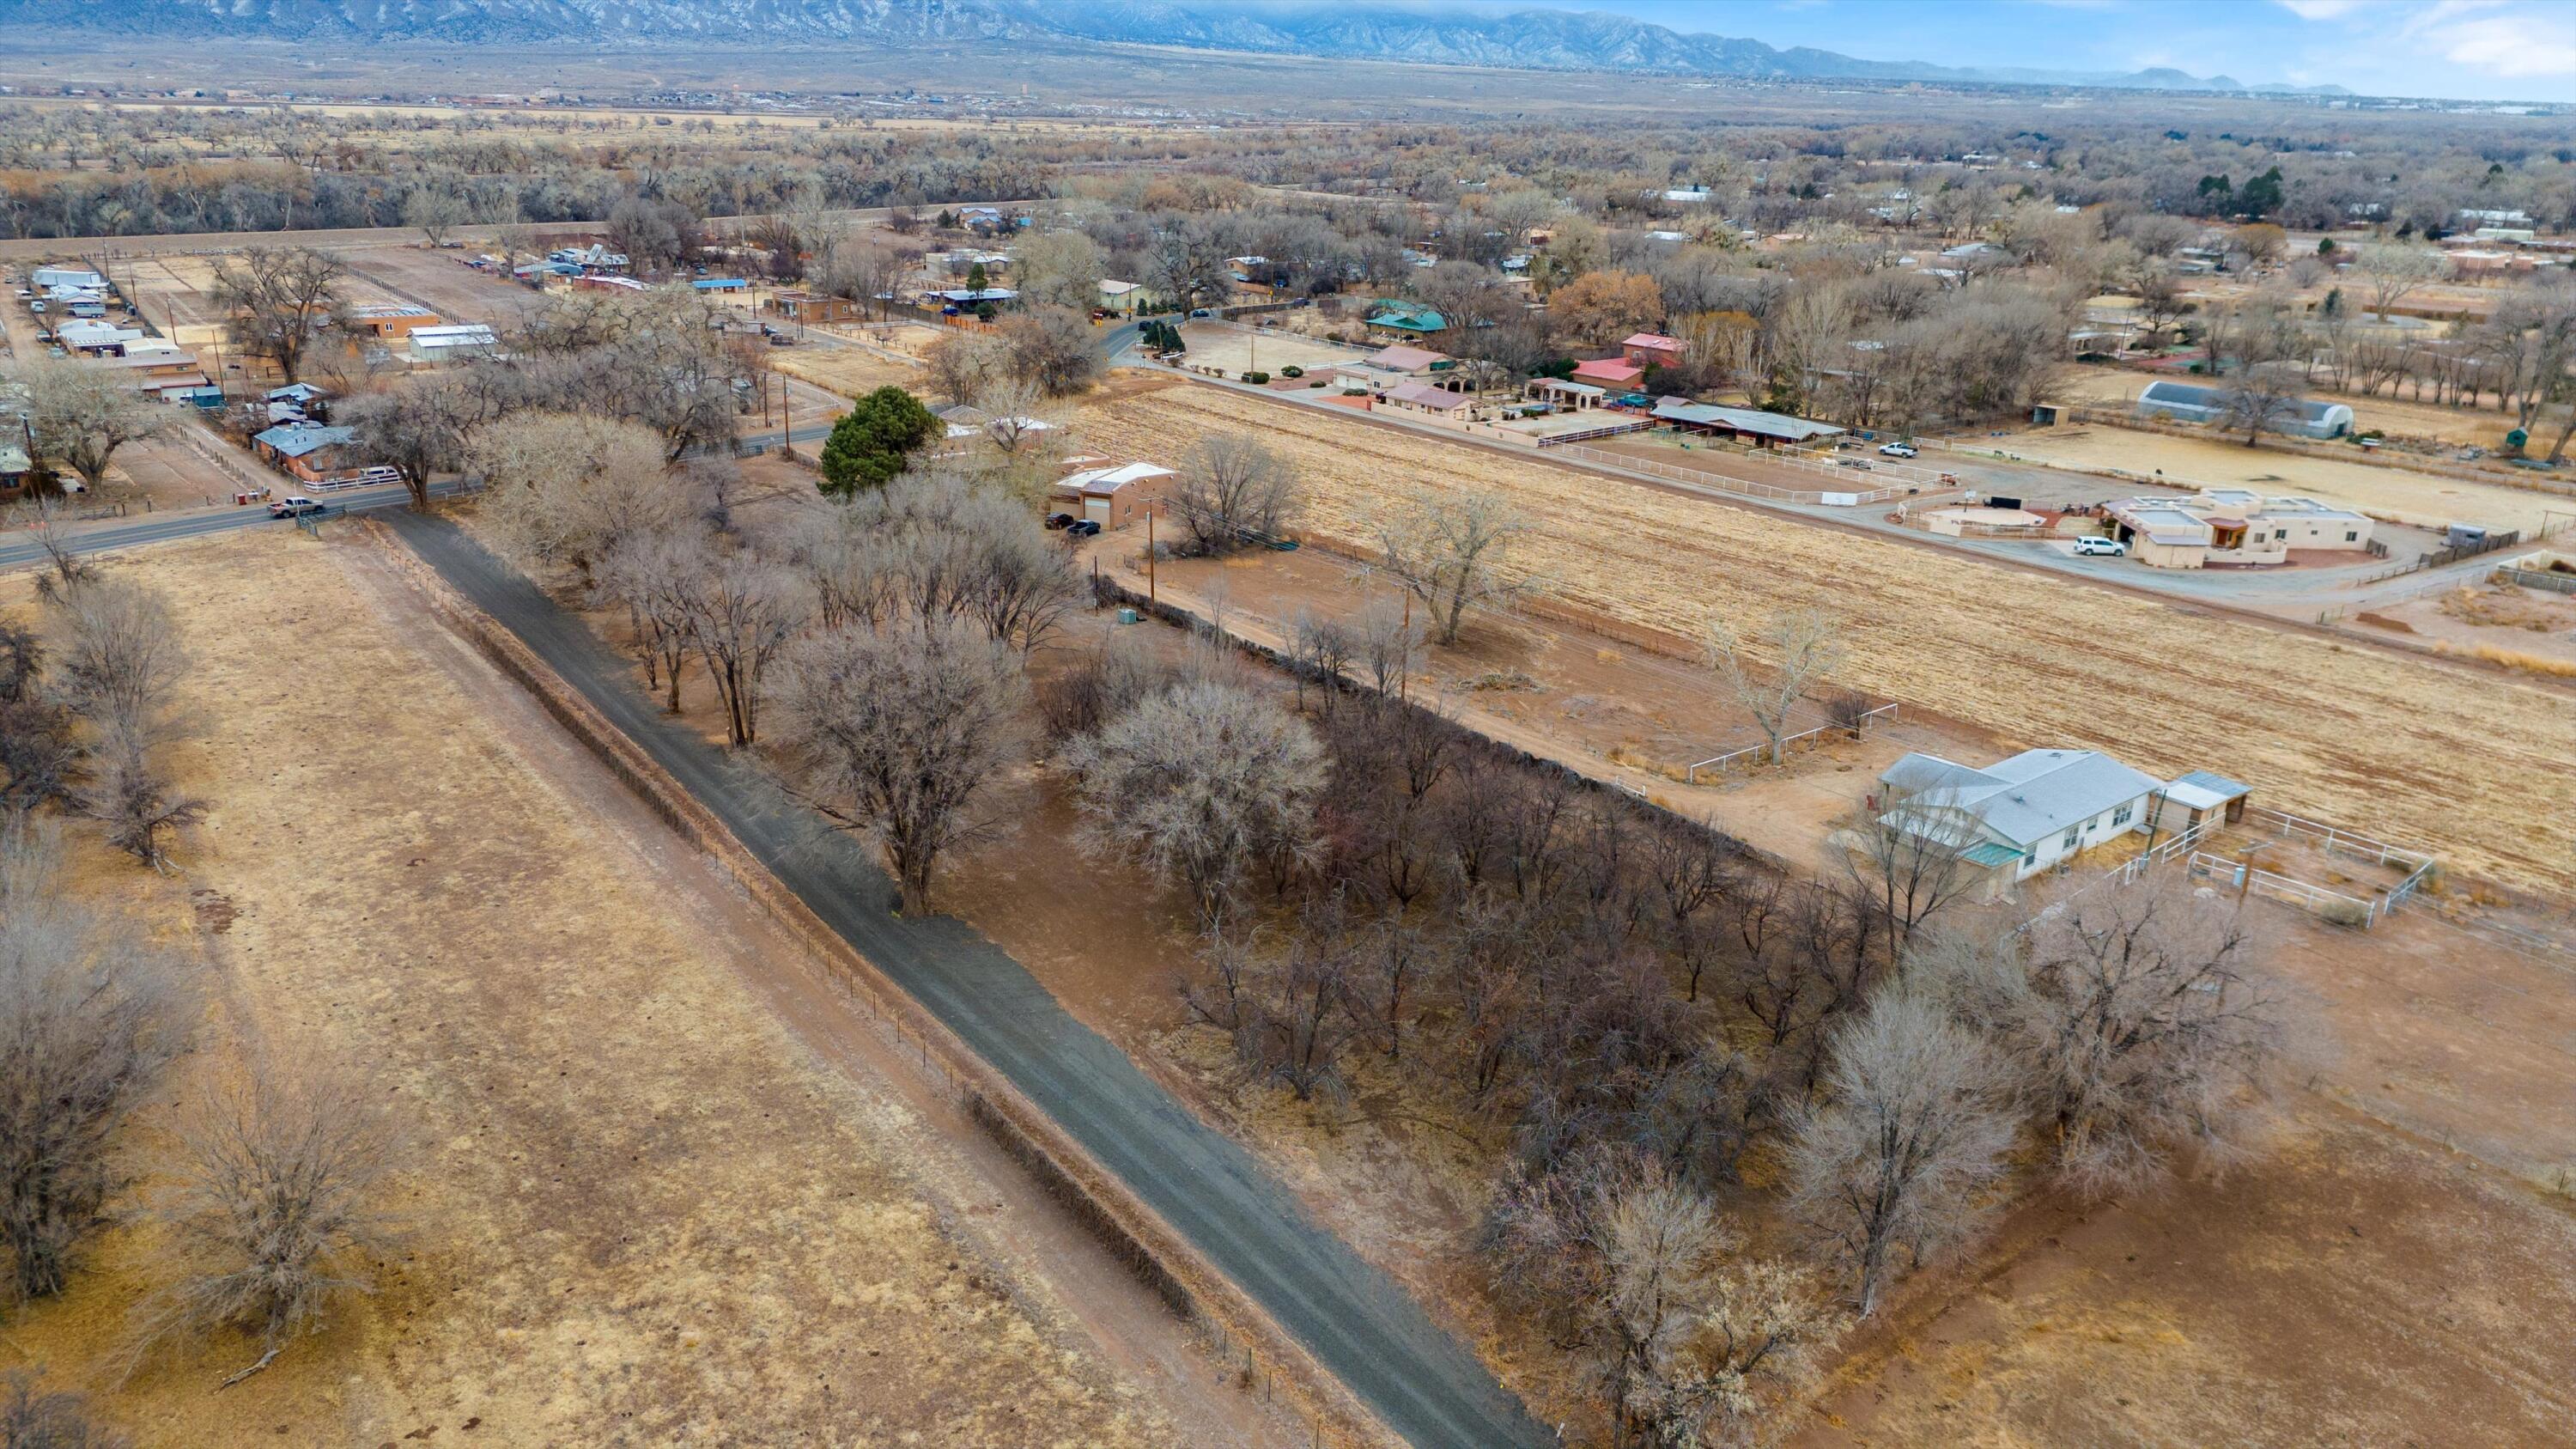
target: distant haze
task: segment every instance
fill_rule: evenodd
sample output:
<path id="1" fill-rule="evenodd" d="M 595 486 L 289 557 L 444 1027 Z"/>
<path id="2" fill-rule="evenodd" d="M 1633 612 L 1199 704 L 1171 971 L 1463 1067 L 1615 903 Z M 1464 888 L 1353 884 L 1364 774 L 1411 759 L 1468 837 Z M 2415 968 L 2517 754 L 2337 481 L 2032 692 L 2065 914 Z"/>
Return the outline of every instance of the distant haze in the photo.
<path id="1" fill-rule="evenodd" d="M 1721 6 L 1698 0 L 1526 0 L 1522 3 L 1243 3 L 1237 0 L 583 0 L 0 0 L 0 28 L 36 27 L 171 38 L 197 35 L 314 42 L 341 39 L 510 43 L 561 40 L 650 48 L 670 44 L 848 41 L 892 46 L 1029 41 L 1153 44 L 1344 59 L 1753 79 L 1835 79 L 2314 92 L 2576 100 L 2576 3 L 2478 0 L 2442 11 L 2401 0 L 2363 6 L 2340 0 L 1998 3 L 1994 0 L 1773 0 Z M 1746 39 L 1707 33 L 1719 23 Z"/>

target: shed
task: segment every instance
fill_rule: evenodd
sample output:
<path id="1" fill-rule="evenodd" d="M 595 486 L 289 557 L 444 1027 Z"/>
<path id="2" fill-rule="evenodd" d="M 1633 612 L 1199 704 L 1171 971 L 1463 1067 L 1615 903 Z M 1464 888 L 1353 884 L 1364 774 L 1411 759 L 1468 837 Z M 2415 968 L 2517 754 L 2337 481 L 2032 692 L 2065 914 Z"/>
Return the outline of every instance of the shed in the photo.
<path id="1" fill-rule="evenodd" d="M 2166 783 L 2159 795 L 2151 822 L 2155 829 L 2174 834 L 2184 833 L 2214 818 L 2230 824 L 2241 821 L 2251 787 L 2234 779 L 2205 770 L 2195 770 Z"/>
<path id="2" fill-rule="evenodd" d="M 1581 361 L 1572 371 L 1572 379 L 1613 389 L 1632 389 L 1644 379 L 1644 368 L 1618 357 Z"/>
<path id="3" fill-rule="evenodd" d="M 1117 466 L 1084 468 L 1056 481 L 1049 490 L 1053 500 L 1078 507 L 1078 517 L 1107 529 L 1122 528 L 1155 509 L 1174 474 L 1170 469 L 1140 461 Z"/>

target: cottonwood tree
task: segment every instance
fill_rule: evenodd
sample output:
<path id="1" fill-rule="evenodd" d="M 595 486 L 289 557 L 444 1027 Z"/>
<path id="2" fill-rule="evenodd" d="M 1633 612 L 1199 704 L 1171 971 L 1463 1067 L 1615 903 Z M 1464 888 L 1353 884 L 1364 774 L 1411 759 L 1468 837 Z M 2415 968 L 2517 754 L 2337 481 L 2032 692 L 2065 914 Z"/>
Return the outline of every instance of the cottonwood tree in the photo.
<path id="1" fill-rule="evenodd" d="M 1195 681 L 1148 698 L 1094 734 L 1075 739 L 1064 759 L 1077 778 L 1080 802 L 1095 839 L 1128 853 L 1187 890 L 1203 930 L 1221 924 L 1234 890 L 1257 859 L 1302 859 L 1312 848 L 1314 807 L 1329 775 L 1322 747 L 1309 727 L 1270 699 L 1226 684 Z"/>
<path id="2" fill-rule="evenodd" d="M 92 490 L 104 489 L 111 460 L 121 447 L 162 434 L 171 424 L 171 410 L 133 390 L 117 373 L 71 360 L 38 359 L 19 364 L 10 375 L 24 390 L 25 419 L 38 457 L 49 464 L 72 471 Z"/>
<path id="3" fill-rule="evenodd" d="M 799 793 L 842 828 L 866 835 L 882 847 L 908 915 L 928 914 L 934 871 L 943 853 L 983 836 L 996 822 L 977 812 L 978 800 L 1019 749 L 1027 686 L 1019 659 L 1008 647 L 957 621 L 927 620 L 879 631 L 853 622 L 800 641 L 785 663 L 777 708 L 783 748 Z"/>
<path id="4" fill-rule="evenodd" d="M 1530 579 L 1505 572 L 1512 547 L 1530 529 L 1506 495 L 1496 489 L 1450 493 L 1418 488 L 1372 525 L 1381 556 L 1379 567 L 1427 606 L 1434 642 L 1455 645 L 1469 609 L 1506 603 L 1531 587 Z"/>
<path id="5" fill-rule="evenodd" d="M 953 329 L 932 342 L 922 353 L 923 372 L 933 394 L 958 405 L 982 395 L 993 383 L 1008 374 L 1006 346 L 999 336 L 990 332 Z"/>
<path id="6" fill-rule="evenodd" d="M 209 300 L 228 315 L 227 331 L 238 350 L 272 363 L 288 384 L 297 381 L 310 348 L 341 306 L 346 267 L 336 254 L 308 247 L 274 248 L 252 247 L 233 258 L 216 260 Z"/>
<path id="7" fill-rule="evenodd" d="M 1100 305 L 1104 261 L 1100 246 L 1080 230 L 1065 229 L 1025 233 L 1013 246 L 1013 281 L 1024 305 L 1088 312 Z"/>
<path id="8" fill-rule="evenodd" d="M 1561 1172 L 1512 1184 L 1488 1231 L 1502 1292 L 1558 1315 L 1576 1340 L 1590 1349 L 1617 1446 L 1760 1443 L 1770 1413 L 1840 1335 L 1841 1322 L 1804 1268 L 1738 1257 L 1740 1237 L 1703 1194 L 1681 1182 L 1652 1157 L 1609 1150 L 1588 1155 Z"/>
<path id="9" fill-rule="evenodd" d="M 12 1285 L 23 1298 L 60 1293 L 74 1267 L 76 1246 L 102 1222 L 101 1211 L 120 1183 L 113 1156 L 114 1140 L 125 1121 L 151 1094 L 183 1043 L 195 1010 L 188 976 L 178 959 L 148 944 L 121 921 L 102 915 L 66 891 L 59 836 L 47 825 L 20 816 L 0 832 L 0 1040 L 8 1044 L 0 1054 L 0 1243 L 8 1249 Z"/>
<path id="10" fill-rule="evenodd" d="M 1082 313 L 1061 305 L 1018 308 L 1002 319 L 996 330 L 1004 346 L 1003 363 L 1009 375 L 1038 388 L 1045 396 L 1056 397 L 1083 391 L 1106 364 L 1090 324 Z"/>
<path id="11" fill-rule="evenodd" d="M 402 209 L 403 225 L 421 231 L 426 241 L 433 247 L 441 246 L 453 230 L 471 221 L 471 206 L 464 196 L 444 186 L 424 184 L 413 188 L 404 201 Z"/>
<path id="12" fill-rule="evenodd" d="M 1932 994 L 1898 985 L 1877 993 L 1864 1013 L 1832 1030 L 1820 1102 L 1795 1113 L 1787 1157 L 1794 1210 L 1826 1254 L 1852 1277 L 1852 1299 L 1863 1318 L 1873 1313 L 1899 1256 L 1920 1265 L 1963 1238 L 1980 1216 L 1982 1195 L 2001 1175 L 2014 1132 L 2004 1070 L 1980 1035 L 1954 1020 Z"/>
<path id="13" fill-rule="evenodd" d="M 2301 377 L 2298 367 L 2284 362 L 2261 362 L 2242 367 L 2220 395 L 2218 423 L 2224 431 L 2243 431 L 2245 447 L 2257 447 L 2265 434 L 2282 432 L 2298 419 L 2301 400 Z"/>
<path id="14" fill-rule="evenodd" d="M 601 600 L 623 608 L 627 612 L 633 649 L 645 670 L 647 688 L 664 690 L 666 712 L 679 713 L 682 678 L 694 648 L 689 611 L 695 596 L 694 581 L 714 567 L 714 550 L 705 530 L 692 524 L 627 535 L 611 548 L 594 571 L 594 591 Z"/>
<path id="15" fill-rule="evenodd" d="M 737 749 L 755 742 L 765 674 L 812 611 L 811 599 L 793 572 L 744 548 L 719 555 L 692 571 L 672 575 L 680 616 L 725 710 L 729 743 Z"/>
<path id="16" fill-rule="evenodd" d="M 2374 321 L 2384 324 L 2390 320 L 2393 309 L 2415 292 L 2445 276 L 2448 264 L 2439 252 L 2425 247 L 2382 244 L 2359 247 L 2345 271 L 2360 283 Z"/>
<path id="17" fill-rule="evenodd" d="M 2185 1150 L 2221 1164 L 2245 1154 L 2250 1102 L 2280 1052 L 2281 1030 L 2273 997 L 2252 975 L 2260 949 L 2232 908 L 2199 900 L 2170 885 L 2097 893 L 2032 928 L 2020 970 L 2007 958 L 1999 977 L 1998 1006 L 1982 1013 L 2006 1033 L 2031 1108 L 2047 1132 L 2055 1174 L 2077 1191 L 2096 1198 L 2133 1188 L 2164 1174 Z"/>
<path id="18" fill-rule="evenodd" d="M 342 404 L 335 418 L 365 441 L 368 453 L 400 473 L 415 511 L 427 511 L 431 481 L 438 472 L 458 469 L 465 464 L 469 435 L 495 413 L 497 401 L 490 392 L 453 373 L 442 373 L 403 381 L 385 391 L 352 397 Z"/>
<path id="19" fill-rule="evenodd" d="M 512 414 L 478 428 L 468 437 L 467 462 L 485 480 L 484 510 L 505 549 L 531 564 L 571 566 L 586 572 L 628 536 L 670 528 L 695 513 L 697 505 L 682 477 L 668 470 L 662 444 L 642 425 L 613 418 L 548 412 Z"/>
<path id="20" fill-rule="evenodd" d="M 1796 705 L 1827 680 L 1843 661 L 1845 621 L 1823 608 L 1786 609 L 1771 616 L 1749 641 L 1722 619 L 1711 617 L 1703 641 L 1706 659 L 1732 697 L 1753 716 L 1769 742 L 1772 764 L 1784 763 L 1787 722 Z"/>
<path id="21" fill-rule="evenodd" d="M 221 1382 L 227 1388 L 267 1368 L 296 1337 L 320 1331 L 338 1300 L 374 1289 L 365 1261 L 388 1250 L 393 1225 L 380 1200 L 396 1161 L 393 1135 L 373 1102 L 355 1082 L 266 1065 L 253 1080 L 200 1101 L 182 1120 L 178 1187 L 158 1209 L 181 1255 L 177 1280 L 138 1307 L 133 1353 L 137 1358 L 176 1341 L 237 1329 L 254 1337 L 259 1357 Z"/>
<path id="22" fill-rule="evenodd" d="M 1895 951 L 1904 951 L 1929 919 L 1972 892 L 1985 877 L 1964 853 L 1979 839 L 1974 818 L 1934 790 L 1910 797 L 1852 829 L 1853 845 L 1841 859 L 1847 889 L 1881 916 L 1881 935 Z"/>
<path id="23" fill-rule="evenodd" d="M 81 753 L 74 737 L 75 716 L 55 695 L 43 673 L 44 645 L 36 632 L 14 621 L 0 621 L 0 819 L 17 819 L 41 805 L 73 799 Z"/>
<path id="24" fill-rule="evenodd" d="M 1182 551 L 1199 555 L 1220 555 L 1244 546 L 1249 539 L 1278 539 L 1302 504 L 1302 489 L 1293 463 L 1246 434 L 1222 433 L 1208 435 L 1192 446 L 1162 502 L 1183 529 Z"/>

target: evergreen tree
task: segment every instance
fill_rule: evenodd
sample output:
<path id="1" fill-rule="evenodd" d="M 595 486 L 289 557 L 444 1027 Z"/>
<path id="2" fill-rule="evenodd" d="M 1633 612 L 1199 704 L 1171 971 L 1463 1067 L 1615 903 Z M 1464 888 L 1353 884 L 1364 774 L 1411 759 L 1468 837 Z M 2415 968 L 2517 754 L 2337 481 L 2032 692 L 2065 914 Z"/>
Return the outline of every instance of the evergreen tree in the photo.
<path id="1" fill-rule="evenodd" d="M 904 470 L 908 455 L 938 435 L 944 425 L 915 396 L 898 386 L 886 385 L 861 398 L 835 424 L 820 453 L 818 490 L 833 497 L 847 497 L 861 488 L 882 487 Z"/>

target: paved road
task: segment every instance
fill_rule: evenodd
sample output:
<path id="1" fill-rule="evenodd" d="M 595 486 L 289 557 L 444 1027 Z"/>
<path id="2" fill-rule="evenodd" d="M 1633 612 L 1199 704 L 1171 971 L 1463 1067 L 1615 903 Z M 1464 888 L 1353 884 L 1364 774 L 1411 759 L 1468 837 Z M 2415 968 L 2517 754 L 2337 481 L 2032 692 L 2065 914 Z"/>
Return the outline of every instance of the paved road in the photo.
<path id="1" fill-rule="evenodd" d="M 1403 1291 L 1307 1217 L 1280 1183 L 1142 1074 L 1123 1052 L 1074 1019 L 1018 962 L 958 920 L 897 920 L 889 880 L 861 850 L 724 751 L 673 725 L 631 685 L 629 668 L 586 627 L 446 520 L 406 513 L 392 515 L 393 530 L 454 587 L 506 626 L 688 788 L 825 921 L 941 1018 L 1250 1294 L 1408 1442 L 1429 1449 L 1506 1449 L 1555 1443 L 1465 1348 L 1434 1325 Z"/>
<path id="2" fill-rule="evenodd" d="M 291 528 L 292 522 L 272 517 L 264 506 L 250 505 L 230 508 L 202 509 L 143 515 L 112 523 L 66 524 L 63 531 L 74 553 L 86 555 L 255 527 Z M 406 504 L 408 491 L 400 484 L 329 494 L 326 501 L 337 511 L 364 512 Z M 42 562 L 45 551 L 22 531 L 0 535 L 0 571 Z M 432 496 L 446 496 L 462 489 L 462 482 L 450 481 L 433 485 Z M 272 483 L 284 495 L 284 486 Z"/>

